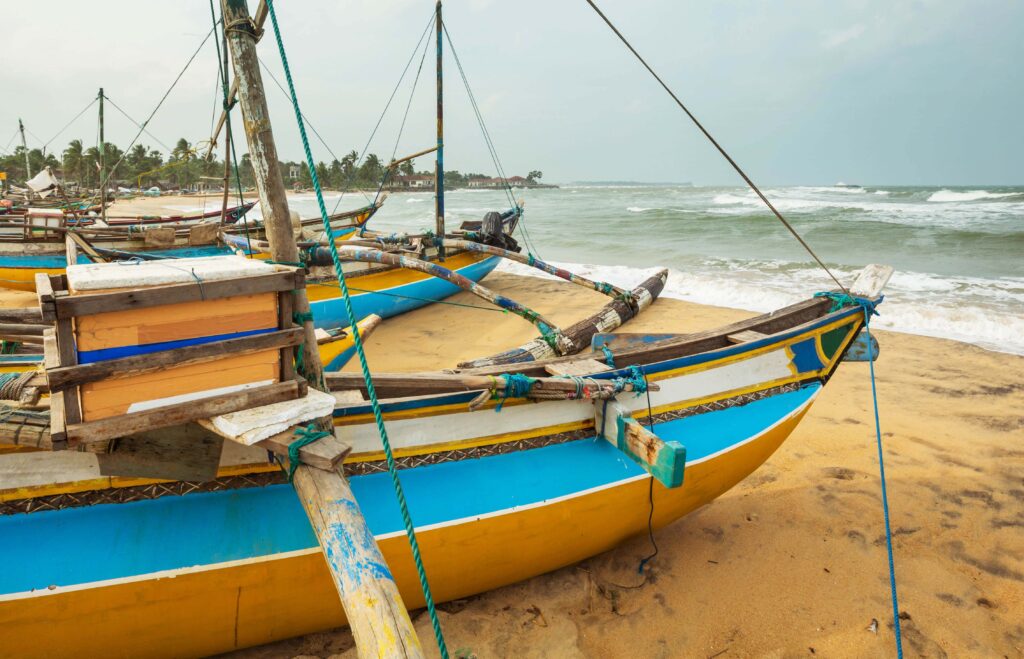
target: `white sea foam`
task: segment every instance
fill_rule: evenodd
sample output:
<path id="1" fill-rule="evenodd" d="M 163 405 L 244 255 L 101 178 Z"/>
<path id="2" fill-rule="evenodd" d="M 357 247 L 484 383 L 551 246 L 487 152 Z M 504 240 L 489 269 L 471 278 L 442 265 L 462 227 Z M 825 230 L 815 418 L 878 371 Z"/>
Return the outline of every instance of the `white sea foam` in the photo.
<path id="1" fill-rule="evenodd" d="M 944 277 L 928 273 L 897 272 L 887 288 L 885 302 L 880 309 L 882 315 L 872 322 L 874 327 L 971 343 L 988 349 L 1024 355 L 1024 315 L 1018 311 L 1024 306 L 1024 278 L 991 279 L 962 277 Z M 748 262 L 709 258 L 706 269 L 681 271 L 672 268 L 662 296 L 703 304 L 766 312 L 794 303 L 830 285 L 820 270 L 779 261 Z M 631 288 L 661 269 L 562 263 L 558 265 L 589 278 Z M 528 276 L 551 277 L 535 269 L 519 264 L 503 263 L 498 270 Z M 851 281 L 856 274 L 853 269 L 836 268 L 840 281 Z"/>
<path id="2" fill-rule="evenodd" d="M 930 202 L 953 202 L 976 201 L 984 199 L 995 199 L 1020 196 L 1020 193 L 995 193 L 984 190 L 962 191 L 954 191 L 945 189 L 934 193 L 926 200 Z"/>
<path id="3" fill-rule="evenodd" d="M 645 207 L 630 206 L 626 210 L 632 213 L 641 213 L 657 209 Z"/>

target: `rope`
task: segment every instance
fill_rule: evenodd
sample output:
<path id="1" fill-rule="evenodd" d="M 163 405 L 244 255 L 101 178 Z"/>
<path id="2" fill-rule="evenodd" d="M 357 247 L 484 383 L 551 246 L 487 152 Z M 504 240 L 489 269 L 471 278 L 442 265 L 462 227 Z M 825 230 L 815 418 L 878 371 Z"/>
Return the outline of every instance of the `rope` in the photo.
<path id="1" fill-rule="evenodd" d="M 504 387 L 500 396 L 497 391 L 497 381 L 492 378 L 492 398 L 498 399 L 499 401 L 495 408 L 495 412 L 500 412 L 505 401 L 509 398 L 525 398 L 529 393 L 536 379 L 520 373 L 513 374 L 504 374 L 499 376 L 504 382 Z"/>
<path id="2" fill-rule="evenodd" d="M 47 146 L 63 133 L 69 127 L 96 103 L 98 102 L 98 97 L 91 99 L 89 104 L 85 106 L 82 110 L 52 137 L 47 142 L 43 144 L 42 149 L 45 150 Z"/>
<path id="3" fill-rule="evenodd" d="M 26 372 L 0 373 L 0 399 L 7 400 L 18 400 L 28 382 L 34 377 L 34 371 L 24 371 Z"/>
<path id="4" fill-rule="evenodd" d="M 126 118 L 166 149 L 169 154 L 174 150 L 149 131 L 126 112 L 104 93 L 104 100 L 108 102 Z"/>
<path id="5" fill-rule="evenodd" d="M 606 364 L 610 367 L 615 368 L 614 358 L 614 354 L 606 344 L 602 344 L 600 347 L 604 355 Z"/>
<path id="6" fill-rule="evenodd" d="M 892 534 L 891 530 L 883 452 L 882 435 L 880 427 L 880 419 L 874 367 L 874 360 L 869 358 L 869 367 L 876 436 L 876 441 L 879 464 L 883 510 L 886 538 L 890 591 L 892 606 L 896 647 L 898 659 L 903 659 L 902 642 L 897 589 L 894 562 Z M 871 343 L 870 320 L 872 315 L 879 315 L 875 308 L 875 304 L 862 298 L 854 298 L 864 311 L 865 330 L 869 344 Z"/>
<path id="7" fill-rule="evenodd" d="M 446 646 L 422 559 L 414 527 L 399 477 L 379 402 L 373 383 L 358 325 L 353 322 L 352 334 L 375 420 L 382 442 L 388 468 L 412 553 L 439 650 L 443 659 L 450 659 Z M 272 24 L 300 135 L 329 246 L 331 251 L 335 271 L 347 314 L 350 319 L 355 319 L 355 315 L 323 196 L 308 138 L 306 134 L 304 124 L 274 7 L 273 0 L 265 0 Z"/>
<path id="8" fill-rule="evenodd" d="M 846 288 L 761 191 L 749 177 L 682 102 L 615 26 L 596 5 L 593 0 L 586 1 L 662 87 L 741 177 L 775 216 L 782 223 L 818 264 L 839 287 L 843 292 L 848 292 Z"/>
<path id="9" fill-rule="evenodd" d="M 294 433 L 299 439 L 289 444 L 288 449 L 289 466 L 286 472 L 289 484 L 293 481 L 294 474 L 301 462 L 299 454 L 300 449 L 320 439 L 331 436 L 331 432 L 318 429 L 315 424 L 310 423 L 306 428 L 301 427 L 297 428 Z"/>

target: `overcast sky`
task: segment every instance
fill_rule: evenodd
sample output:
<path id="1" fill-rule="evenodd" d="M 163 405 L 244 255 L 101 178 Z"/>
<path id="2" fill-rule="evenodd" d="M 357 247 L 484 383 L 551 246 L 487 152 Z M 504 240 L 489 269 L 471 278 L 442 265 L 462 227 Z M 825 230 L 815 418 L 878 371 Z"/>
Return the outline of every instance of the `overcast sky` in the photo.
<path id="1" fill-rule="evenodd" d="M 701 0 L 602 0 L 599 5 L 754 179 L 769 184 L 1024 184 L 1024 2 L 897 0 Z M 690 181 L 699 184 L 731 184 L 739 182 L 717 154 L 583 0 L 449 0 L 444 18 L 508 175 L 540 169 L 548 181 L 597 180 Z M 140 122 L 151 111 L 211 27 L 209 0 L 180 0 L 170 3 L 106 0 L 101 3 L 58 1 L 5 3 L 0 148 L 7 147 L 20 116 L 28 127 L 30 148 L 49 140 L 104 87 L 111 100 Z M 337 155 L 362 148 L 434 8 L 429 0 L 277 0 L 277 10 L 303 110 Z M 216 56 L 211 38 L 148 127 L 157 138 L 172 146 L 182 135 L 194 143 L 209 137 L 214 107 Z M 446 169 L 494 173 L 453 59 L 446 58 Z M 433 145 L 433 54 L 428 54 L 398 151 L 399 156 Z M 288 100 L 266 79 L 279 150 L 284 158 L 300 160 L 301 146 Z M 413 76 L 409 76 L 370 150 L 391 157 Z M 76 136 L 91 146 L 97 141 L 94 107 L 49 145 L 59 151 Z M 124 148 L 137 131 L 116 109 L 107 106 L 107 138 Z M 280 78 L 281 65 L 268 22 L 268 35 L 259 45 L 260 56 Z M 316 141 L 314 157 L 329 162 L 327 150 Z M 143 136 L 144 145 L 160 148 L 154 138 Z"/>

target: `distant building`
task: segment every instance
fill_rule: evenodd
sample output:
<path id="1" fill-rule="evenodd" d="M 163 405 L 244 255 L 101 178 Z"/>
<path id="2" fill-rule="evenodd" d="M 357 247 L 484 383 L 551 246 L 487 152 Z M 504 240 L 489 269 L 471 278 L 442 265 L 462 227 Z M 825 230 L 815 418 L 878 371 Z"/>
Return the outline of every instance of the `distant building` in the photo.
<path id="1" fill-rule="evenodd" d="M 422 190 L 435 188 L 434 175 L 412 175 L 410 176 L 396 176 L 391 179 L 391 189 L 404 190 Z"/>
<path id="2" fill-rule="evenodd" d="M 295 164 L 291 164 L 289 167 L 289 179 L 293 180 L 297 180 L 300 176 L 301 169 L 299 165 Z"/>
<path id="3" fill-rule="evenodd" d="M 488 189 L 500 189 L 505 187 L 506 181 L 500 178 L 475 178 L 469 180 L 467 184 L 469 188 Z M 525 178 L 520 176 L 512 176 L 507 179 L 507 184 L 512 187 L 529 187 L 534 186 L 532 182 Z"/>

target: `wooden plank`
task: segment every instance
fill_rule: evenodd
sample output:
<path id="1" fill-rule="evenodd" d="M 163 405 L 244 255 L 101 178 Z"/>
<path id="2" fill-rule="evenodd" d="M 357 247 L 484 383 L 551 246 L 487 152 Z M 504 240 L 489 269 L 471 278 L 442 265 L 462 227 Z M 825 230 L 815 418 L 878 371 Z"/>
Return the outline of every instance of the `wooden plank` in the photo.
<path id="1" fill-rule="evenodd" d="M 71 238 L 72 234 L 70 233 L 65 234 L 65 243 L 66 261 L 67 265 L 73 265 L 77 264 L 78 256 L 78 244 Z"/>
<path id="2" fill-rule="evenodd" d="M 870 264 L 861 270 L 854 283 L 849 289 L 851 294 L 856 296 L 874 300 L 879 296 L 893 274 L 895 269 L 892 266 L 880 264 Z"/>
<path id="3" fill-rule="evenodd" d="M 289 290 L 278 293 L 278 329 L 294 328 L 300 331 L 300 339 L 295 343 L 282 347 L 281 355 L 280 381 L 292 380 L 295 376 L 295 352 L 291 346 L 298 345 L 305 334 L 304 328 L 296 327 L 293 318 L 293 295 Z"/>
<path id="4" fill-rule="evenodd" d="M 335 436 L 329 436 L 318 440 L 299 449 L 299 456 L 301 463 L 318 469 L 329 470 L 335 469 L 338 465 L 351 450 L 351 443 L 341 440 Z M 289 445 L 298 440 L 293 428 L 258 442 L 253 445 L 263 448 L 287 459 Z"/>
<path id="5" fill-rule="evenodd" d="M 306 391 L 306 382 L 293 380 L 285 383 L 278 383 L 231 393 L 103 419 L 97 421 L 68 425 L 66 431 L 69 444 L 95 444 L 153 429 L 179 425 L 203 418 L 207 418 L 304 396 Z"/>
<path id="6" fill-rule="evenodd" d="M 25 335 L 42 336 L 44 330 L 49 329 L 51 325 L 40 324 L 18 323 L 6 323 L 0 322 L 0 333 L 18 335 Z"/>
<path id="7" fill-rule="evenodd" d="M 230 279 L 183 284 L 101 293 L 74 295 L 58 300 L 56 313 L 58 318 L 67 318 L 128 309 L 139 309 L 188 302 L 197 302 L 246 295 L 293 290 L 298 286 L 304 287 L 304 277 L 300 271 L 286 270 L 269 274 Z"/>
<path id="8" fill-rule="evenodd" d="M 50 437 L 53 450 L 59 450 L 67 448 L 67 440 L 64 399 L 65 395 L 62 391 L 50 396 Z M 59 363 L 55 329 L 51 329 L 44 332 L 44 365 L 56 367 Z"/>
<path id="9" fill-rule="evenodd" d="M 732 343 L 735 344 L 757 341 L 768 337 L 769 335 L 759 332 L 751 330 L 742 331 L 727 335 L 727 340 Z"/>
<path id="10" fill-rule="evenodd" d="M 554 376 L 583 376 L 613 370 L 607 364 L 596 360 L 587 358 L 588 359 L 578 359 L 570 361 L 562 361 L 546 365 L 545 371 Z"/>
<path id="11" fill-rule="evenodd" d="M 58 361 L 61 367 L 74 366 L 78 364 L 78 357 L 73 332 L 71 319 L 62 319 L 58 318 L 55 329 L 56 333 Z M 72 386 L 65 390 L 64 404 L 66 421 L 69 425 L 80 422 L 82 418 L 81 405 L 78 387 Z"/>
<path id="12" fill-rule="evenodd" d="M 609 441 L 667 488 L 675 488 L 681 486 L 684 477 L 686 449 L 680 442 L 674 440 L 664 441 L 653 432 L 636 421 L 629 410 L 616 401 L 612 400 L 606 403 L 602 401 L 595 401 L 595 426 L 605 439 Z"/>
<path id="13" fill-rule="evenodd" d="M 56 321 L 56 316 L 55 297 L 50 278 L 46 273 L 37 273 L 35 276 L 35 285 L 37 296 L 39 302 L 41 318 L 44 323 L 51 324 Z"/>
<path id="14" fill-rule="evenodd" d="M 276 293 L 264 293 L 255 295 L 241 295 L 210 302 L 188 302 L 153 308 L 113 311 L 76 318 L 76 339 L 79 350 L 86 351 L 216 336 L 230 336 L 240 333 L 278 328 Z"/>
<path id="15" fill-rule="evenodd" d="M 66 239 L 72 241 L 94 262 L 104 262 L 106 259 L 95 250 L 80 234 L 75 231 L 68 231 L 66 234 Z"/>
<path id="16" fill-rule="evenodd" d="M 111 452 L 97 455 L 101 475 L 203 482 L 216 479 L 224 439 L 193 422 L 185 425 L 140 432 L 117 440 Z"/>
<path id="17" fill-rule="evenodd" d="M 298 345 L 305 335 L 300 327 L 285 330 L 150 353 L 109 360 L 47 370 L 46 374 L 51 392 L 64 390 L 69 387 L 110 378 L 121 378 L 164 370 L 168 367 L 201 364 L 229 357 L 250 354 L 270 349 Z"/>
<path id="18" fill-rule="evenodd" d="M 33 307 L 15 308 L 0 308 L 0 322 L 20 324 L 21 323 L 34 324 L 43 323 L 42 316 L 38 306 Z"/>

